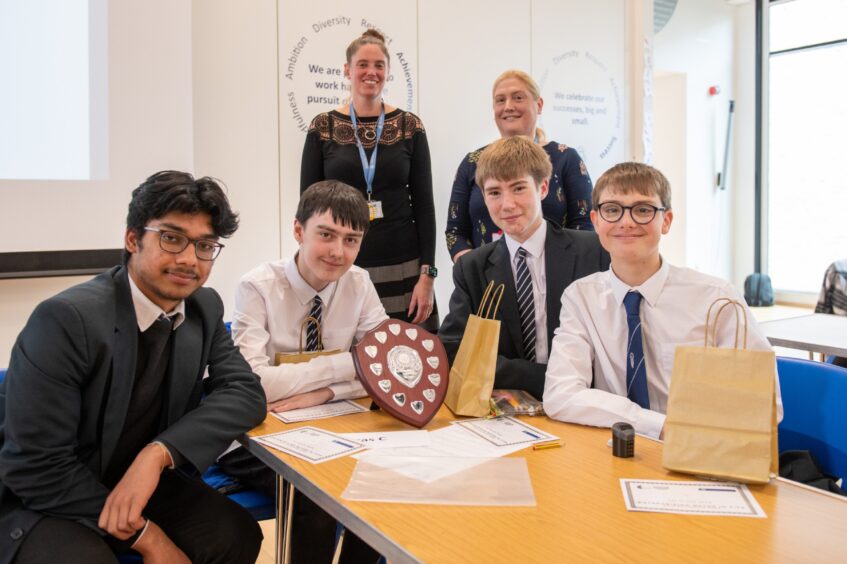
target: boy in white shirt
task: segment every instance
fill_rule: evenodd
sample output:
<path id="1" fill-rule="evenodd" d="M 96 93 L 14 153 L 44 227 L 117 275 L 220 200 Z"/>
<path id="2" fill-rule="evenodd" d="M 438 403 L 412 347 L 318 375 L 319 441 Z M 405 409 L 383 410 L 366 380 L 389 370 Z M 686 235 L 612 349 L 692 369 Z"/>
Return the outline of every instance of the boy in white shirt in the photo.
<path id="1" fill-rule="evenodd" d="M 661 236 L 668 233 L 673 219 L 670 185 L 664 175 L 655 168 L 639 163 L 623 163 L 613 167 L 598 180 L 594 188 L 591 218 L 602 245 L 611 255 L 611 269 L 581 279 L 570 285 L 563 294 L 559 326 L 553 339 L 544 390 L 544 409 L 549 417 L 563 421 L 607 428 L 618 421 L 631 423 L 637 432 L 657 438 L 662 438 L 675 350 L 678 345 L 703 345 L 706 311 L 717 298 L 728 297 L 745 303 L 737 290 L 726 281 L 685 268 L 673 267 L 658 254 Z M 752 314 L 748 309 L 748 349 L 770 350 L 770 345 L 758 328 Z M 733 346 L 736 323 L 727 323 L 725 316 L 719 325 L 717 345 Z M 782 418 L 782 406 L 776 381 L 778 418 Z"/>
<path id="2" fill-rule="evenodd" d="M 243 276 L 237 288 L 232 328 L 234 341 L 254 372 L 259 375 L 267 397 L 269 411 L 284 411 L 321 404 L 327 401 L 363 397 L 367 395 L 357 378 L 350 349 L 353 343 L 388 318 L 367 272 L 353 265 L 370 222 L 367 203 L 359 191 L 339 181 L 325 180 L 310 186 L 301 196 L 294 222 L 294 236 L 300 248 L 292 259 L 264 263 Z M 304 496 L 298 495 L 295 500 L 292 562 L 328 562 L 332 559 L 335 521 Z M 276 476 L 273 471 L 240 447 L 218 459 L 222 469 L 240 480 L 273 496 Z M 304 363 L 274 365 L 275 354 L 310 350 L 316 350 L 319 333 L 325 350 L 341 350 L 338 354 L 318 356 Z M 376 560 L 380 555 L 349 533 L 344 544 L 343 559 L 357 561 Z M 312 322 L 307 322 L 301 339 L 301 324 L 310 316 L 319 320 L 319 332 Z"/>

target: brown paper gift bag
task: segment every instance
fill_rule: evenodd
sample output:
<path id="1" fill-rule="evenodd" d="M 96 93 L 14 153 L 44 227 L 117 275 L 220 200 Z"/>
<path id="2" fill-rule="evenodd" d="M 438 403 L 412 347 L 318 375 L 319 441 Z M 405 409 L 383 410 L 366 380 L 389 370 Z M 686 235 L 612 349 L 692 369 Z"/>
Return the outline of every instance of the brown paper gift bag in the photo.
<path id="1" fill-rule="evenodd" d="M 488 415 L 490 408 L 489 401 L 493 388 L 499 343 L 500 321 L 494 319 L 504 291 L 503 283 L 495 287 L 492 280 L 486 289 L 476 315 L 471 314 L 468 319 L 464 334 L 449 374 L 449 383 L 445 401 L 446 405 L 457 415 L 480 417 Z"/>
<path id="2" fill-rule="evenodd" d="M 279 352 L 274 355 L 275 365 L 286 364 L 291 364 L 307 362 L 316 357 L 320 356 L 338 354 L 343 351 L 338 349 L 330 350 L 324 350 L 322 339 L 322 333 L 320 324 L 316 318 L 309 316 L 301 322 L 299 345 L 299 352 L 293 353 L 285 353 Z M 318 334 L 318 351 L 303 351 L 303 335 L 306 330 L 310 321 L 316 325 Z"/>
<path id="3" fill-rule="evenodd" d="M 669 470 L 749 483 L 767 483 L 771 474 L 778 472 L 778 462 L 775 384 L 775 354 L 771 351 L 746 350 L 747 332 L 746 309 L 738 302 L 729 298 L 720 298 L 711 305 L 707 314 L 704 347 L 689 346 L 676 348 L 668 403 L 662 465 Z M 721 314 L 727 308 L 735 312 L 736 332 L 733 349 L 716 347 L 718 320 Z M 741 317 L 744 322 L 742 346 L 738 348 Z M 712 310 L 721 303 L 710 326 Z"/>

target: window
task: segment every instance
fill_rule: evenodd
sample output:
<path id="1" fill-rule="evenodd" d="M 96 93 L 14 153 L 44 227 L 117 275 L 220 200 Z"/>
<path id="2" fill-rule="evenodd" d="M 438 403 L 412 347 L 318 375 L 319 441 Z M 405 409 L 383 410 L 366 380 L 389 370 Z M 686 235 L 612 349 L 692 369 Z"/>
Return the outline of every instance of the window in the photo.
<path id="1" fill-rule="evenodd" d="M 843 0 L 795 0 L 788 2 L 771 2 L 769 9 L 769 64 L 768 111 L 767 230 L 767 270 L 777 290 L 815 294 L 819 291 L 824 271 L 831 262 L 847 257 L 847 238 L 844 227 L 847 223 L 847 175 L 844 170 L 847 159 L 847 72 L 847 3 Z"/>

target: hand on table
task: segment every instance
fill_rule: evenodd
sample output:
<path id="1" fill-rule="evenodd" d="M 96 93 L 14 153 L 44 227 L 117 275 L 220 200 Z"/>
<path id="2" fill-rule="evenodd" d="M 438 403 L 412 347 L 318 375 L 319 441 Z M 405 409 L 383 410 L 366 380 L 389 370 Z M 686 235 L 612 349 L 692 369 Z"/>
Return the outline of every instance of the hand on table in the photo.
<path id="1" fill-rule="evenodd" d="M 294 395 L 268 404 L 268 411 L 275 412 L 281 412 L 320 405 L 334 399 L 334 394 L 330 388 L 326 387 L 309 392 Z"/>

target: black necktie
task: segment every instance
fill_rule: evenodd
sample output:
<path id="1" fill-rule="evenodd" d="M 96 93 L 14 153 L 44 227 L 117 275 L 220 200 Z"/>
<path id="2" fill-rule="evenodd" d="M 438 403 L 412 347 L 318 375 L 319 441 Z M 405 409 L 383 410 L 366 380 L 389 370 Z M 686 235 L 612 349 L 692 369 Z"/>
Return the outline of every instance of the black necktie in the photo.
<path id="1" fill-rule="evenodd" d="M 309 316 L 317 320 L 317 323 L 310 321 L 307 323 L 307 328 L 306 351 L 315 351 L 319 350 L 320 343 L 319 334 L 321 321 L 322 307 L 322 301 L 319 295 L 315 295 Z"/>
<path id="2" fill-rule="evenodd" d="M 627 316 L 628 332 L 628 337 L 626 363 L 627 393 L 628 398 L 648 410 L 650 405 L 647 387 L 646 367 L 644 362 L 643 343 L 643 338 L 641 329 L 640 308 L 642 297 L 640 293 L 631 290 L 625 297 L 623 301 Z"/>
<path id="3" fill-rule="evenodd" d="M 535 318 L 534 299 L 531 276 L 526 262 L 527 252 L 522 246 L 516 253 L 516 293 L 523 339 L 524 356 L 527 360 L 536 361 L 536 337 Z"/>

